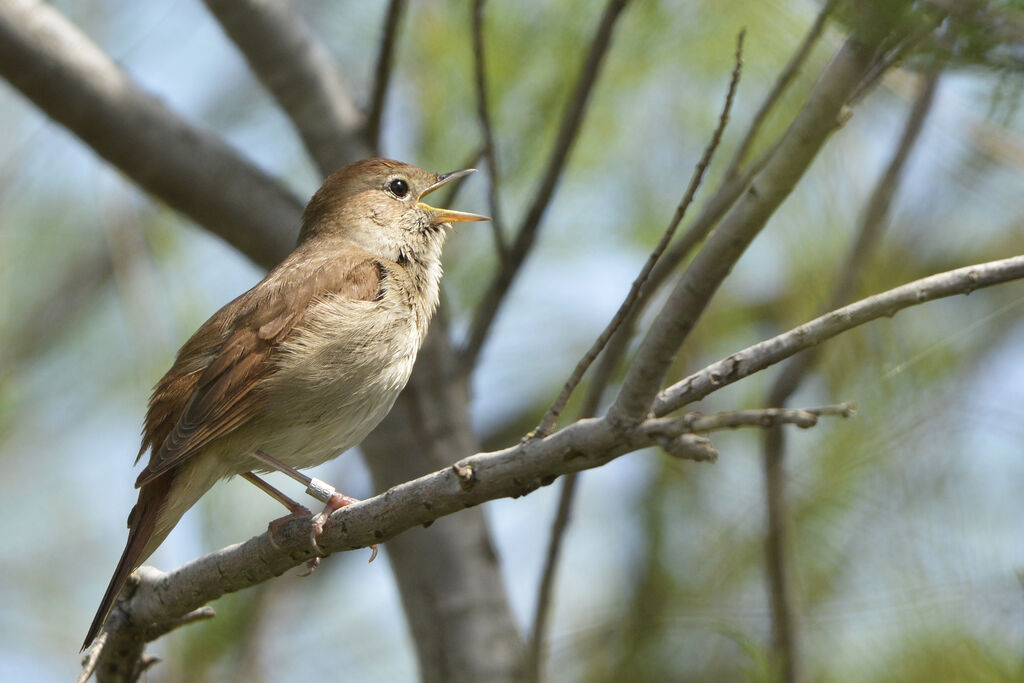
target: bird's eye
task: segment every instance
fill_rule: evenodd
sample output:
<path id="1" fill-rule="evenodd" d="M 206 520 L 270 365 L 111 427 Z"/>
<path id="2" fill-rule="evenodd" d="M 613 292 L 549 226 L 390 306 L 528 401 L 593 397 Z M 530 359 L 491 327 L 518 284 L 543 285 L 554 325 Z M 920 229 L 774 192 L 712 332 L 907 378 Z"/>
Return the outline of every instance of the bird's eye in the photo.
<path id="1" fill-rule="evenodd" d="M 397 178 L 390 181 L 388 188 L 391 193 L 398 198 L 403 198 L 408 194 L 409 190 L 408 183 L 403 179 Z"/>

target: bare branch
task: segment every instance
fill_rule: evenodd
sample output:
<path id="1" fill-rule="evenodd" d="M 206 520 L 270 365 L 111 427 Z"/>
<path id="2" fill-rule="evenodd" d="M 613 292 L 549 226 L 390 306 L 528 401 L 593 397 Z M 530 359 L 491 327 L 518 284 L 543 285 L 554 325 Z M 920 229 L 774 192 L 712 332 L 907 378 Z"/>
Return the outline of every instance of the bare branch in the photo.
<path id="1" fill-rule="evenodd" d="M 506 294 L 522 264 L 532 248 L 540 222 L 554 194 L 570 152 L 579 132 L 589 99 L 605 55 L 610 47 L 613 30 L 628 0 L 609 0 L 589 49 L 588 55 L 567 106 L 549 160 L 534 197 L 505 260 L 487 289 L 476 311 L 462 355 L 465 366 L 472 366 L 484 342 Z"/>
<path id="2" fill-rule="evenodd" d="M 727 179 L 736 175 L 749 154 L 751 148 L 765 120 L 792 81 L 800 71 L 821 34 L 831 13 L 839 0 L 827 0 L 801 43 L 777 78 L 771 89 L 756 112 L 746 133 L 737 147 L 725 173 Z"/>
<path id="3" fill-rule="evenodd" d="M 65 126 L 143 188 L 231 243 L 254 261 L 265 266 L 274 264 L 291 249 L 298 227 L 302 203 L 275 180 L 244 159 L 213 134 L 189 124 L 135 84 L 101 50 L 51 6 L 36 0 L 0 0 L 0 74 L 49 116 Z"/>
<path id="4" fill-rule="evenodd" d="M 281 0 L 204 0 L 205 4 L 243 54 L 255 74 L 296 126 L 307 152 L 324 174 L 369 154 L 363 135 L 363 117 L 326 47 L 317 39 L 291 6 Z"/>
<path id="5" fill-rule="evenodd" d="M 875 249 L 886 226 L 892 199 L 900 186 L 906 162 L 920 134 L 926 117 L 931 108 L 937 86 L 938 77 L 934 74 L 922 78 L 921 86 L 896 149 L 890 162 L 874 187 L 860 221 L 855 240 L 835 282 L 824 311 L 835 309 L 851 298 L 855 291 L 855 286 L 867 261 Z M 767 400 L 772 405 L 783 405 L 796 390 L 817 358 L 816 348 L 811 350 L 788 363 L 774 383 Z"/>
<path id="6" fill-rule="evenodd" d="M 86 683 L 91 677 L 95 671 L 101 654 L 102 653 L 109 635 L 108 632 L 102 632 L 95 640 L 91 647 L 85 654 L 82 660 L 82 670 L 79 676 L 76 680 L 76 683 Z"/>
<path id="7" fill-rule="evenodd" d="M 629 315 L 612 336 L 600 358 L 588 387 L 585 401 L 594 405 L 593 411 L 586 416 L 593 415 L 619 362 L 624 356 L 638 319 L 662 285 L 700 242 L 704 240 L 721 217 L 736 201 L 742 192 L 771 156 L 774 150 L 770 150 L 757 160 L 743 176 L 735 175 L 725 178 L 711 197 L 703 205 L 700 213 L 679 239 L 670 245 L 651 272 L 647 284 L 640 293 L 637 301 Z"/>
<path id="8" fill-rule="evenodd" d="M 665 453 L 675 458 L 697 462 L 716 462 L 719 456 L 718 452 L 709 438 L 695 434 L 686 433 L 676 437 L 663 437 L 659 439 L 659 444 Z"/>
<path id="9" fill-rule="evenodd" d="M 785 681 L 800 680 L 796 620 L 787 569 L 788 545 L 788 528 L 784 463 L 784 435 L 775 430 L 768 430 L 764 435 L 762 447 L 764 465 L 767 530 L 766 539 L 766 568 L 772 617 L 772 649 Z M 863 268 L 878 244 L 886 224 L 892 199 L 898 189 L 906 162 L 917 141 L 933 102 L 937 83 L 937 73 L 922 78 L 921 87 L 891 161 L 877 182 L 861 218 L 854 242 L 833 287 L 825 311 L 836 308 L 850 299 Z M 787 361 L 770 389 L 766 401 L 769 405 L 783 406 L 802 383 L 817 360 L 819 347 L 814 347 Z"/>
<path id="10" fill-rule="evenodd" d="M 534 436 L 546 436 L 555 425 L 570 396 L 593 361 L 605 350 L 604 359 L 591 381 L 580 417 L 585 418 L 595 414 L 602 394 L 630 336 L 629 330 L 636 318 L 644 300 L 654 288 L 648 281 L 686 212 L 693 198 L 726 126 L 742 68 L 742 43 L 744 34 L 741 30 L 737 40 L 736 61 L 717 128 L 694 172 L 687 190 L 669 226 L 632 286 L 625 300 L 606 328 L 577 365 L 558 397 L 533 432 Z M 528 643 L 526 668 L 529 680 L 540 681 L 555 578 L 565 532 L 568 525 L 579 473 L 571 473 L 564 477 L 554 518 L 538 590 L 530 639 Z M 687 445 L 690 454 L 698 452 L 687 440 L 680 440 L 674 452 L 679 453 Z M 619 343 L 613 348 L 605 348 L 618 332 Z M 707 456 L 708 450 L 699 448 L 701 456 Z"/>
<path id="11" fill-rule="evenodd" d="M 600 466 L 621 455 L 656 444 L 661 437 L 688 433 L 688 417 L 653 420 L 622 432 L 604 418 L 581 420 L 544 439 L 525 441 L 504 450 L 467 457 L 450 466 L 396 486 L 374 497 L 335 511 L 317 545 L 329 554 L 385 542 L 406 531 L 492 499 L 523 496 L 567 473 Z M 209 554 L 167 574 L 146 566 L 134 574 L 136 583 L 119 601 L 106 625 L 107 643 L 101 656 L 101 667 L 107 651 L 117 651 L 122 641 L 134 642 L 163 629 L 217 597 L 264 582 L 306 562 L 317 553 L 309 538 L 309 517 L 289 522 L 275 530 L 273 543 L 266 533 Z"/>
<path id="12" fill-rule="evenodd" d="M 540 581 L 538 587 L 533 620 L 526 652 L 526 664 L 527 680 L 533 682 L 541 681 L 550 616 L 550 611 L 553 601 L 555 575 L 558 567 L 566 529 L 568 526 L 580 473 L 569 473 L 562 478 L 562 485 L 559 491 L 559 499 L 552 525 Z"/>
<path id="13" fill-rule="evenodd" d="M 722 182 L 703 206 L 701 212 L 680 238 L 670 246 L 651 273 L 648 284 L 629 317 L 613 336 L 594 373 L 594 379 L 604 378 L 598 385 L 604 387 L 625 352 L 639 315 L 646 307 L 652 296 L 698 244 L 704 240 L 721 217 L 736 201 L 742 192 L 763 168 L 778 148 L 778 143 L 764 153 L 741 175 L 739 170 L 765 119 L 784 91 L 803 65 L 812 46 L 819 36 L 835 0 L 829 0 L 770 91 L 765 97 L 723 176 Z"/>
<path id="14" fill-rule="evenodd" d="M 847 39 L 819 80 L 807 102 L 781 142 L 778 149 L 709 239 L 676 287 L 651 327 L 609 412 L 618 423 L 642 419 L 659 389 L 672 359 L 727 274 L 776 209 L 789 194 L 829 136 L 840 123 L 841 109 L 874 63 L 876 50 L 854 36 Z"/>
<path id="15" fill-rule="evenodd" d="M 483 31 L 485 0 L 475 0 L 472 15 L 472 28 L 477 111 L 484 139 L 483 154 L 489 169 L 488 197 L 491 220 L 490 222 L 500 263 L 504 264 L 507 258 L 507 247 L 504 236 L 504 225 L 499 197 L 500 171 L 497 155 L 497 150 L 488 103 L 485 50 Z"/>
<path id="16" fill-rule="evenodd" d="M 799 646 L 797 635 L 793 593 L 790 587 L 787 557 L 791 556 L 789 526 L 786 520 L 786 502 L 782 456 L 785 450 L 784 443 L 785 433 L 780 429 L 768 429 L 764 435 L 762 460 L 765 484 L 766 530 L 764 539 L 765 567 L 769 607 L 771 615 L 771 650 L 775 667 L 780 672 L 784 683 L 797 683 L 799 679 Z"/>
<path id="17" fill-rule="evenodd" d="M 891 317 L 903 309 L 940 298 L 969 293 L 989 286 L 1024 278 L 1024 255 L 968 266 L 923 278 L 867 298 L 828 313 L 791 330 L 737 352 L 683 379 L 660 392 L 652 408 L 652 414 L 662 416 L 703 398 L 717 390 L 843 332 L 881 317 Z"/>
<path id="18" fill-rule="evenodd" d="M 697 412 L 689 413 L 678 418 L 657 418 L 649 420 L 645 423 L 645 430 L 673 437 L 691 433 L 707 433 L 744 427 L 753 427 L 769 429 L 779 425 L 790 424 L 802 428 L 809 428 L 815 426 L 820 416 L 837 416 L 847 418 L 852 417 L 857 411 L 854 403 L 842 403 L 840 404 L 801 409 L 771 408 L 721 412 L 707 415 Z M 659 431 L 662 424 L 664 424 L 664 431 Z"/>
<path id="19" fill-rule="evenodd" d="M 216 614 L 213 608 L 208 606 L 204 606 L 191 611 L 176 619 L 169 620 L 156 626 L 145 634 L 145 640 L 148 642 L 156 639 L 170 632 L 195 623 L 208 620 L 215 618 Z"/>
<path id="20" fill-rule="evenodd" d="M 735 57 L 735 64 L 718 124 L 696 167 L 686 190 L 667 229 L 650 255 L 613 318 L 577 364 L 558 396 L 533 432 L 535 436 L 545 436 L 551 432 L 571 395 L 587 370 L 619 327 L 632 313 L 642 290 L 656 264 L 668 245 L 691 203 L 715 152 L 728 121 L 731 108 L 742 70 L 742 46 L 745 31 L 741 31 L 738 36 Z"/>
<path id="21" fill-rule="evenodd" d="M 366 136 L 368 143 L 374 154 L 380 154 L 381 142 L 380 135 L 385 101 L 392 70 L 399 26 L 407 4 L 406 0 L 390 0 L 385 20 L 383 35 L 376 64 L 374 85 L 366 128 Z"/>

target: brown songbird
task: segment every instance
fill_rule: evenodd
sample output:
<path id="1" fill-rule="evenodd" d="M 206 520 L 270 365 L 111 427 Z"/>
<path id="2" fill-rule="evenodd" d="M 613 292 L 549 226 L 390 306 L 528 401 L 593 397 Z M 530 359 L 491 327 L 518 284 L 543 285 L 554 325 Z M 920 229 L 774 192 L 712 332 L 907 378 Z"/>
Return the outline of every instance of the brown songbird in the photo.
<path id="1" fill-rule="evenodd" d="M 401 162 L 371 158 L 345 167 L 330 175 L 305 207 L 296 249 L 255 286 L 219 310 L 182 346 L 171 369 L 158 382 L 149 403 L 138 460 L 148 450 L 151 457 L 136 481 L 139 498 L 129 517 L 127 544 L 86 637 L 83 649 L 97 636 L 127 578 L 159 546 L 184 513 L 219 480 L 239 473 L 297 513 L 309 513 L 254 474 L 281 470 L 305 483 L 328 507 L 313 519 L 313 535 L 320 531 L 329 512 L 352 500 L 294 470 L 321 464 L 360 442 L 385 417 L 408 379 L 439 299 L 442 245 L 451 222 L 489 220 L 484 216 L 435 208 L 420 202 L 424 196 L 473 169 L 438 175 Z"/>

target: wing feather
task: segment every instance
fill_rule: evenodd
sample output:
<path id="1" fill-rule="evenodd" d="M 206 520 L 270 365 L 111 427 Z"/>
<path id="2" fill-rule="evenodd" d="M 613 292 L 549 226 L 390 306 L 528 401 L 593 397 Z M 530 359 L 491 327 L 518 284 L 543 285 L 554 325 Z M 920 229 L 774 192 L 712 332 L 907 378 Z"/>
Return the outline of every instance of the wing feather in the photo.
<path id="1" fill-rule="evenodd" d="M 348 249 L 332 258 L 303 261 L 294 254 L 252 289 L 230 303 L 208 320 L 182 348 L 173 367 L 157 385 L 148 411 L 141 453 L 148 448 L 151 452 L 149 463 L 139 476 L 135 487 L 144 485 L 245 423 L 260 411 L 261 395 L 255 389 L 273 370 L 271 359 L 277 347 L 301 326 L 312 303 L 329 294 L 371 302 L 381 295 L 386 271 L 383 264 L 364 252 Z"/>

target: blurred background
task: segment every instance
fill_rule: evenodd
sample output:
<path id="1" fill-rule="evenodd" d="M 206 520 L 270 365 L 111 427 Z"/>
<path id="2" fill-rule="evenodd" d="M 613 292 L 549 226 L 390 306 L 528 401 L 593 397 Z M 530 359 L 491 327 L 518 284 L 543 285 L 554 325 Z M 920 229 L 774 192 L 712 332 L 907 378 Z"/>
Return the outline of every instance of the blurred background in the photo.
<path id="1" fill-rule="evenodd" d="M 855 400 L 858 417 L 788 432 L 786 479 L 792 527 L 790 567 L 803 670 L 809 680 L 1022 680 L 1024 667 L 1024 285 L 1013 283 L 910 309 L 833 339 L 790 404 L 799 407 Z M 124 543 L 141 424 L 149 392 L 183 341 L 216 309 L 260 279 L 261 271 L 226 244 L 151 199 L 4 83 L 0 91 L 0 573 L 0 681 L 68 681 L 79 670 L 78 646 Z M 743 74 L 730 126 L 705 185 L 713 188 L 758 105 L 821 7 L 810 0 L 637 1 L 625 11 L 564 178 L 542 225 L 539 243 L 513 288 L 472 378 L 474 424 L 488 449 L 512 444 L 529 429 L 614 311 L 674 210 L 721 110 L 739 30 L 747 27 Z M 557 583 L 547 672 L 551 681 L 770 680 L 761 434 L 751 430 L 714 436 L 721 457 L 714 465 L 676 461 L 657 451 L 636 452 L 583 475 Z M 938 271 L 1024 252 L 1024 128 L 1019 48 L 1001 59 L 969 54 L 946 70 L 888 216 L 885 235 L 857 285 L 857 299 Z M 413 680 L 417 665 L 388 565 L 358 552 L 332 556 L 308 579 L 291 574 L 213 603 L 219 617 L 177 632 L 150 647 L 162 660 L 146 680 L 302 681 L 330 670 L 356 682 Z M 914 64 L 891 73 L 860 104 L 733 272 L 683 350 L 674 372 L 679 376 L 818 315 L 874 185 L 893 153 L 918 88 Z M 200 2 L 87 0 L 53 2 L 140 83 L 188 119 L 209 127 L 304 198 L 321 182 L 290 125 Z M 491 1 L 485 18 L 490 97 L 503 179 L 502 210 L 513 226 L 528 204 L 601 7 L 581 0 L 529 4 Z M 383 125 L 383 154 L 439 172 L 460 168 L 481 144 L 474 101 L 469 2 L 411 3 L 403 22 Z M 265 530 L 279 506 L 246 483 L 233 479 L 204 496 L 149 562 L 165 570 Z M 523 498 L 486 505 L 516 616 L 528 629 L 558 490 L 549 486 Z M 355 93 L 369 94 L 386 4 L 300 0 L 293 5 L 333 52 Z M 496 262 L 489 231 L 461 225 L 445 248 L 445 306 L 458 339 Z M 784 129 L 842 37 L 842 24 L 831 24 L 768 122 L 755 153 Z M 715 394 L 697 407 L 703 411 L 763 407 L 774 369 Z M 357 498 L 375 494 L 354 451 L 315 472 Z M 487 212 L 483 174 L 468 181 L 454 208 Z M 1024 16 L 1013 3 L 995 3 L 1023 26 Z"/>

